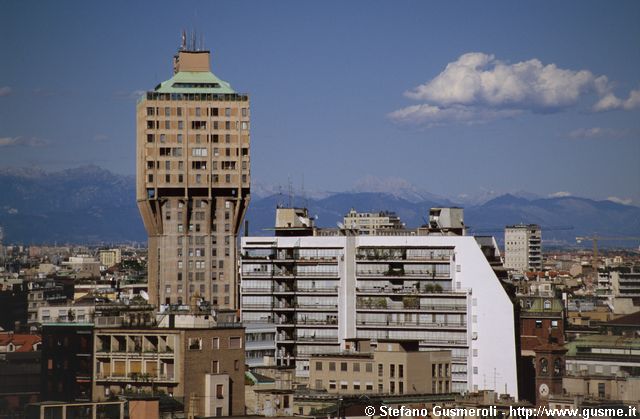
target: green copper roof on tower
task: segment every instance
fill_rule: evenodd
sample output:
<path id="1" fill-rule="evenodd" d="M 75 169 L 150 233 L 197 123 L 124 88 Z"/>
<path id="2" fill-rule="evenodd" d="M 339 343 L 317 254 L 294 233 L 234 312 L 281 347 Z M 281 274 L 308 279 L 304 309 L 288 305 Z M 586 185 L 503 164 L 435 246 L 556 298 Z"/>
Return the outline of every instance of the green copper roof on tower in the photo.
<path id="1" fill-rule="evenodd" d="M 236 93 L 228 82 L 220 79 L 212 73 L 207 71 L 200 71 L 196 72 L 186 71 L 182 71 L 176 73 L 172 78 L 159 84 L 154 90 L 160 93 L 202 93 L 225 94 L 232 94 Z"/>

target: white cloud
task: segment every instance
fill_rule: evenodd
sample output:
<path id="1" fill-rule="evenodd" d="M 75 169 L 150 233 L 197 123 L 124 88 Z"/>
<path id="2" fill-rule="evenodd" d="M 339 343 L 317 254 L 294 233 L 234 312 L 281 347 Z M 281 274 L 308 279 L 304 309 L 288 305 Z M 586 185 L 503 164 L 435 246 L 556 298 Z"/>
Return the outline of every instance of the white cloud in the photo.
<path id="1" fill-rule="evenodd" d="M 482 53 L 468 53 L 463 55 L 456 61 L 448 64 L 444 71 L 430 81 L 406 93 L 407 97 L 442 105 L 460 104 L 465 105 L 488 105 L 493 107 L 512 106 L 525 109 L 536 108 L 558 108 L 574 104 L 582 93 L 596 89 L 596 79 L 600 90 L 606 83 L 606 79 L 598 78 L 586 70 L 577 71 L 561 69 L 554 64 L 544 65 L 537 59 L 511 64 L 496 60 L 494 56 Z"/>
<path id="2" fill-rule="evenodd" d="M 37 138 L 13 137 L 0 137 L 0 148 L 3 147 L 21 146 L 26 147 L 41 147 L 49 144 L 49 141 L 47 140 Z"/>
<path id="3" fill-rule="evenodd" d="M 568 133 L 568 137 L 574 139 L 593 139 L 597 138 L 616 139 L 625 137 L 631 134 L 630 130 L 596 127 L 592 127 L 590 128 L 578 128 L 573 130 Z"/>
<path id="4" fill-rule="evenodd" d="M 511 117 L 522 112 L 518 110 L 508 109 L 488 109 L 472 106 L 464 106 L 456 105 L 449 107 L 442 107 L 425 104 L 419 104 L 400 109 L 389 114 L 390 118 L 397 122 L 420 124 L 425 124 L 428 126 L 434 126 L 452 122 L 474 124 L 502 118 Z"/>
<path id="5" fill-rule="evenodd" d="M 560 191 L 553 193 L 549 194 L 549 197 L 551 198 L 555 198 L 568 197 L 573 195 L 570 192 L 566 191 Z"/>
<path id="6" fill-rule="evenodd" d="M 594 93 L 599 99 L 593 110 L 618 109 L 630 109 L 640 106 L 640 91 L 632 91 L 627 101 L 619 101 L 611 91 L 612 87 L 606 76 L 598 76 L 587 70 L 574 70 L 560 68 L 553 63 L 544 65 L 538 58 L 512 64 L 496 59 L 494 55 L 477 52 L 462 54 L 456 61 L 449 63 L 442 72 L 432 79 L 406 92 L 404 96 L 423 103 L 396 110 L 388 115 L 391 119 L 398 122 L 407 122 L 431 125 L 447 122 L 458 123 L 469 123 L 489 120 L 511 116 L 519 112 L 528 111 L 538 113 L 549 113 L 576 106 L 581 98 Z"/>
<path id="7" fill-rule="evenodd" d="M 607 200 L 616 203 L 626 205 L 631 205 L 633 202 L 634 201 L 630 198 L 625 198 L 627 199 L 617 197 L 615 196 L 611 196 L 607 198 Z"/>
<path id="8" fill-rule="evenodd" d="M 598 112 L 623 109 L 624 110 L 632 110 L 640 107 L 640 89 L 636 89 L 631 91 L 628 98 L 625 100 L 620 99 L 610 92 L 603 96 L 593 107 L 594 111 Z"/>
<path id="9" fill-rule="evenodd" d="M 12 88 L 8 86 L 4 86 L 0 87 L 0 97 L 2 97 L 10 95 L 12 92 Z"/>

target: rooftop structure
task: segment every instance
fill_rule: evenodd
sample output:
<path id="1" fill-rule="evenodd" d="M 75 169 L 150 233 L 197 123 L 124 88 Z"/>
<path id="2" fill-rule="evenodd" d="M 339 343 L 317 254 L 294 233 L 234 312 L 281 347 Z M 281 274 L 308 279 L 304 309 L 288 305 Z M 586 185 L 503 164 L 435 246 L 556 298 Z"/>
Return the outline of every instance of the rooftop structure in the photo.
<path id="1" fill-rule="evenodd" d="M 428 226 L 429 234 L 444 235 L 457 235 L 461 236 L 466 234 L 466 228 L 464 221 L 463 209 L 456 207 L 444 207 L 440 208 L 431 208 L 429 212 L 429 222 Z"/>

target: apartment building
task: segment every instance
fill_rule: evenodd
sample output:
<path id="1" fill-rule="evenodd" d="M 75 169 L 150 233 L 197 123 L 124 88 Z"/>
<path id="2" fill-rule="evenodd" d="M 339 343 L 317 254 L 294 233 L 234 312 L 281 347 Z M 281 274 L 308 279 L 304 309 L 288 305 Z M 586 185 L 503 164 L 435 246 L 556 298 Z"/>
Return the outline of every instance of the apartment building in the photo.
<path id="1" fill-rule="evenodd" d="M 96 326 L 93 345 L 95 349 L 93 359 L 95 370 L 92 393 L 95 401 L 106 400 L 113 396 L 163 393 L 182 403 L 186 416 L 227 416 L 244 414 L 244 330 L 239 323 L 216 321 L 211 314 L 167 311 L 141 324 L 115 325 L 108 321 Z"/>
<path id="2" fill-rule="evenodd" d="M 636 298 L 640 297 L 640 265 L 635 265 L 633 266 L 621 266 L 614 268 L 610 271 L 610 276 L 612 293 L 615 297 L 626 298 Z"/>
<path id="3" fill-rule="evenodd" d="M 125 401 L 91 402 L 71 403 L 67 403 L 52 401 L 44 401 L 30 404 L 26 408 L 26 418 L 33 419 L 43 419 L 54 418 L 58 419 L 93 418 L 128 419 L 138 418 L 133 411 L 130 404 L 129 415 L 125 415 Z"/>
<path id="4" fill-rule="evenodd" d="M 210 52 L 198 49 L 184 41 L 174 60 L 173 78 L 161 83 L 142 97 L 137 104 L 137 201 L 149 238 L 148 291 L 153 305 L 173 304 L 187 301 L 196 294 L 220 308 L 234 308 L 236 304 L 236 238 L 249 201 L 250 180 L 249 97 L 235 92 L 229 84 L 213 74 L 210 69 Z"/>
<path id="5" fill-rule="evenodd" d="M 50 323 L 42 325 L 41 400 L 73 402 L 88 402 L 92 400 L 92 389 L 93 365 L 92 361 L 93 351 L 93 324 L 86 322 L 68 322 L 66 323 Z"/>
<path id="6" fill-rule="evenodd" d="M 193 306 L 166 308 L 160 313 L 155 313 L 152 306 L 147 304 L 100 304 L 95 306 L 95 315 L 88 321 L 80 322 L 78 318 L 43 324 L 42 365 L 42 392 L 44 399 L 71 402 L 111 400 L 115 397 L 168 396 L 175 401 L 174 410 L 190 417 L 233 416 L 244 414 L 245 335 L 243 326 L 237 322 L 235 312 L 213 311 L 206 305 L 199 304 L 193 299 Z"/>
<path id="7" fill-rule="evenodd" d="M 530 224 L 520 224 L 518 225 L 510 225 L 505 228 L 505 268 L 521 273 L 529 271 L 538 271 L 542 269 L 541 230 L 540 225 Z"/>
<path id="8" fill-rule="evenodd" d="M 99 255 L 100 264 L 108 268 L 120 263 L 121 263 L 121 250 L 117 248 L 114 249 L 100 250 Z"/>
<path id="9" fill-rule="evenodd" d="M 250 323 L 246 325 L 245 333 L 246 339 L 245 351 L 246 365 L 250 367 L 263 366 L 267 365 L 275 359 L 276 347 L 275 343 L 276 327 L 274 323 Z"/>
<path id="10" fill-rule="evenodd" d="M 292 416 L 294 405 L 293 401 L 295 391 L 292 386 L 294 373 L 292 368 L 271 366 L 253 368 L 246 373 L 245 390 L 246 414 L 271 417 L 278 416 Z"/>
<path id="11" fill-rule="evenodd" d="M 62 262 L 62 267 L 71 271 L 75 278 L 100 278 L 100 262 L 94 258 L 88 255 L 81 254 L 76 256 L 72 256 L 66 261 Z"/>
<path id="12" fill-rule="evenodd" d="M 516 358 L 516 342 L 513 305 L 476 240 L 468 236 L 317 236 L 285 237 L 242 237 L 241 284 L 241 315 L 244 323 L 273 323 L 276 327 L 276 364 L 295 366 L 297 379 L 307 382 L 310 374 L 310 356 L 320 354 L 334 354 L 344 350 L 347 339 L 401 340 L 406 339 L 419 340 L 421 350 L 451 350 L 451 390 L 457 392 L 488 388 L 517 395 Z"/>
<path id="13" fill-rule="evenodd" d="M 202 416 L 225 416 L 242 414 L 244 410 L 243 388 L 244 384 L 243 376 L 244 370 L 243 330 L 238 326 L 231 329 L 190 329 L 168 330 L 148 328 L 137 329 L 103 328 L 96 331 L 95 338 L 96 351 L 95 356 L 96 369 L 94 391 L 97 400 L 106 400 L 112 395 L 140 392 L 146 393 L 161 392 L 170 395 L 183 402 L 186 411 L 191 410 Z"/>
<path id="14" fill-rule="evenodd" d="M 347 350 L 342 353 L 313 355 L 310 359 L 310 369 L 309 384 L 312 389 L 326 391 L 331 394 L 426 394 L 449 393 L 451 389 L 451 351 L 419 351 L 419 341 L 390 341 L 382 339 L 373 342 L 367 340 L 351 340 L 346 342 Z"/>
<path id="15" fill-rule="evenodd" d="M 344 216 L 343 220 L 345 228 L 356 230 L 362 235 L 375 235 L 381 230 L 395 230 L 404 228 L 404 224 L 394 212 L 385 211 L 377 212 L 358 212 L 353 208 Z"/>
<path id="16" fill-rule="evenodd" d="M 41 352 L 41 339 L 39 335 L 29 334 L 19 334 L 12 332 L 0 332 L 0 416 L 6 417 L 17 416 L 27 403 L 37 402 L 40 396 Z"/>
<path id="17" fill-rule="evenodd" d="M 621 401 L 640 407 L 640 338 L 611 335 L 586 335 L 566 344 L 568 350 L 566 357 L 566 373 L 563 379 L 563 390 L 565 395 L 575 397 L 596 398 L 602 400 L 614 400 Z"/>
<path id="18" fill-rule="evenodd" d="M 64 305 L 73 300 L 74 292 L 74 282 L 58 280 L 48 278 L 33 280 L 27 282 L 28 296 L 28 323 L 32 325 L 40 323 L 39 311 L 44 308 L 47 308 L 51 306 Z"/>

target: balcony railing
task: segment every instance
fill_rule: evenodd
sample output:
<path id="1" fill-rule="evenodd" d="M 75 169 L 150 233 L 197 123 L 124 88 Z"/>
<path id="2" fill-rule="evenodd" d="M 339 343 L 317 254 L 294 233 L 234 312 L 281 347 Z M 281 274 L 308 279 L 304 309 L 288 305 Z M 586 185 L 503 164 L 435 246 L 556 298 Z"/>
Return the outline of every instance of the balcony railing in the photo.
<path id="1" fill-rule="evenodd" d="M 370 270 L 360 270 L 356 272 L 356 276 L 361 277 L 412 277 L 434 279 L 446 279 L 451 278 L 450 272 L 442 273 L 438 273 L 430 271 L 422 271 L 414 270 L 416 271 L 398 270 L 372 271 Z"/>
<path id="2" fill-rule="evenodd" d="M 266 271 L 244 271 L 242 272 L 242 276 L 248 277 L 253 276 L 269 276 L 269 278 L 272 274 L 272 271 L 268 271 L 264 270 Z"/>
<path id="3" fill-rule="evenodd" d="M 450 255 L 433 255 L 429 254 L 421 255 L 408 255 L 405 253 L 392 255 L 390 254 L 379 254 L 375 255 L 358 253 L 356 256 L 356 261 L 371 261 L 375 262 L 396 261 L 416 262 L 435 261 L 437 262 L 442 261 L 447 261 L 450 259 Z"/>
<path id="4" fill-rule="evenodd" d="M 297 288 L 297 292 L 304 293 L 330 293 L 337 292 L 339 287 L 335 286 L 333 287 L 299 287 Z"/>
<path id="5" fill-rule="evenodd" d="M 240 292 L 247 293 L 260 293 L 269 294 L 273 292 L 275 288 L 271 287 L 266 287 L 268 288 L 262 287 L 259 288 L 255 287 L 242 287 Z"/>
<path id="6" fill-rule="evenodd" d="M 359 302 L 356 303 L 356 308 L 359 309 L 384 310 L 393 311 L 402 311 L 409 310 L 414 311 L 418 310 L 433 311 L 449 311 L 466 312 L 466 305 L 446 305 L 442 304 L 437 305 L 423 304 L 416 305 L 411 303 L 404 304 L 395 302 L 397 304 L 391 304 L 387 302 L 383 302 L 373 302 L 369 303 Z"/>
<path id="7" fill-rule="evenodd" d="M 295 308 L 306 310 L 312 310 L 316 309 L 323 310 L 329 309 L 333 310 L 337 310 L 338 306 L 337 304 L 302 304 L 298 303 L 300 304 L 294 304 Z"/>
<path id="8" fill-rule="evenodd" d="M 359 320 L 356 324 L 360 326 L 389 326 L 410 327 L 408 328 L 417 327 L 431 329 L 431 328 L 436 329 L 466 329 L 467 324 L 463 322 L 451 323 L 453 322 L 445 323 L 422 323 L 414 321 L 379 321 Z"/>
<path id="9" fill-rule="evenodd" d="M 403 294 L 407 295 L 426 294 L 438 295 L 439 296 L 445 293 L 451 293 L 452 290 L 441 289 L 431 288 L 425 288 L 393 286 L 381 286 L 379 287 L 357 287 L 356 291 L 360 293 L 385 294 Z"/>
<path id="10" fill-rule="evenodd" d="M 338 272 L 336 271 L 296 271 L 296 276 L 317 277 L 334 277 L 338 276 Z"/>
<path id="11" fill-rule="evenodd" d="M 333 337 L 327 336 L 295 336 L 294 340 L 302 342 L 310 342 L 308 341 L 317 342 L 331 342 L 338 343 L 338 338 L 337 336 Z"/>
<path id="12" fill-rule="evenodd" d="M 258 304 L 244 303 L 241 305 L 242 309 L 262 309 L 269 310 L 273 308 L 273 304 Z"/>
<path id="13" fill-rule="evenodd" d="M 424 339 L 420 341 L 421 344 L 432 345 L 466 345 L 467 341 L 464 339 Z"/>
<path id="14" fill-rule="evenodd" d="M 338 286 L 332 287 L 242 287 L 241 292 L 246 293 L 259 293 L 264 294 L 297 292 L 302 293 L 334 293 L 338 291 Z"/>
<path id="15" fill-rule="evenodd" d="M 173 376 L 169 376 L 165 374 L 158 375 L 154 375 L 141 373 L 128 373 L 130 374 L 113 372 L 111 373 L 96 373 L 96 380 L 101 381 L 136 382 L 142 383 L 149 382 L 176 382 L 176 378 Z"/>

